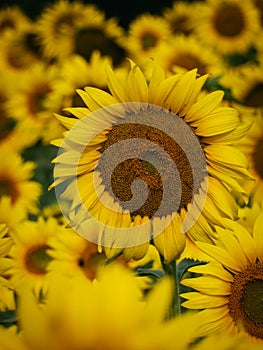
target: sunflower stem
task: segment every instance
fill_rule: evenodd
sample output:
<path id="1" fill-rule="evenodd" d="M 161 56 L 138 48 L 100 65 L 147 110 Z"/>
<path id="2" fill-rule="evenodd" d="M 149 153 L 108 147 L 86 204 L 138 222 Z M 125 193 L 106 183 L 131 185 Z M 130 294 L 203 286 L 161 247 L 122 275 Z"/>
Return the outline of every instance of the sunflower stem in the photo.
<path id="1" fill-rule="evenodd" d="M 177 277 L 177 265 L 176 260 L 174 260 L 167 264 L 163 263 L 163 269 L 166 275 L 173 279 L 173 297 L 171 305 L 169 311 L 168 316 L 169 318 L 173 318 L 179 314 L 181 313 L 181 308 L 179 292 L 179 281 Z"/>

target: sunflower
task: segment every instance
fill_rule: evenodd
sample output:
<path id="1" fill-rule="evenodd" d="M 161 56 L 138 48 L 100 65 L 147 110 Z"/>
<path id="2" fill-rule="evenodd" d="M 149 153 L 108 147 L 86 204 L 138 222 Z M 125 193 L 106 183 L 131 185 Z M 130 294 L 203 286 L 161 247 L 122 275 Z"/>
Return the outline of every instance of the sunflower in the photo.
<path id="1" fill-rule="evenodd" d="M 12 95 L 13 88 L 13 84 L 10 80 L 9 73 L 5 74 L 5 72 L 1 72 L 0 89 L 0 113 L 1 117 L 0 120 L 0 147 L 4 147 L 12 149 L 19 152 L 27 147 L 31 146 L 35 143 L 37 139 L 36 135 L 32 131 L 30 124 L 27 120 L 22 120 L 18 121 L 12 117 L 9 113 L 7 105 L 9 100 Z"/>
<path id="2" fill-rule="evenodd" d="M 1 39 L 8 32 L 19 32 L 19 31 L 30 23 L 30 20 L 20 8 L 16 6 L 8 6 L 10 7 L 2 8 L 0 11 L 0 35 Z"/>
<path id="3" fill-rule="evenodd" d="M 183 35 L 176 35 L 170 40 L 165 44 L 162 45 L 160 49 L 156 51 L 155 58 L 167 73 L 176 72 L 185 72 L 192 69 L 197 68 L 200 75 L 209 73 L 213 76 L 217 76 L 222 72 L 223 62 L 219 55 L 215 53 L 215 51 L 201 42 L 196 37 L 192 36 L 187 37 Z"/>
<path id="4" fill-rule="evenodd" d="M 39 216 L 37 221 L 33 221 L 25 220 L 16 227 L 11 233 L 14 243 L 10 251 L 10 255 L 14 262 L 12 269 L 10 271 L 11 281 L 17 291 L 25 284 L 29 286 L 38 294 L 43 288 L 44 292 L 48 286 L 47 277 L 47 269 L 49 264 L 52 259 L 48 252 L 50 249 L 49 241 L 52 236 L 61 232 L 61 227 L 54 218 L 49 218 L 46 220 Z"/>
<path id="5" fill-rule="evenodd" d="M 202 276 L 190 279 L 183 279 L 182 284 L 192 288 L 197 291 L 182 294 L 183 298 L 187 299 L 183 306 L 190 309 L 202 309 L 199 314 L 199 321 L 202 326 L 201 334 L 205 335 L 215 333 L 231 334 L 242 333 L 246 336 L 249 341 L 263 343 L 262 299 L 263 295 L 263 246 L 262 233 L 263 215 L 262 211 L 254 223 L 252 235 L 242 226 L 238 223 L 227 219 L 222 219 L 227 228 L 217 227 L 218 237 L 214 245 L 201 242 L 196 243 L 199 248 L 216 260 L 206 265 L 199 266 L 188 269 L 192 272 L 202 274 Z"/>
<path id="6" fill-rule="evenodd" d="M 160 46 L 162 43 L 167 42 L 172 35 L 169 25 L 163 17 L 155 15 L 147 14 L 142 14 L 130 22 L 127 35 L 124 39 L 123 45 L 124 45 L 128 53 L 128 56 L 140 64 L 145 61 L 145 59 L 153 57 L 155 52 Z"/>
<path id="7" fill-rule="evenodd" d="M 198 12 L 198 5 L 196 1 L 190 4 L 186 2 L 182 1 L 177 1 L 169 8 L 165 8 L 163 11 L 163 17 L 168 23 L 171 30 L 172 34 L 176 35 L 180 34 L 189 35 L 191 34 L 194 28 L 194 19 Z"/>
<path id="8" fill-rule="evenodd" d="M 78 22 L 83 18 L 87 18 L 87 21 L 92 25 L 100 25 L 104 19 L 104 14 L 93 5 L 85 5 L 78 1 L 70 2 L 66 0 L 61 0 L 45 7 L 37 22 L 38 32 L 44 50 L 44 54 L 47 58 L 58 57 L 65 57 L 68 53 L 72 51 L 72 45 L 71 40 Z"/>
<path id="9" fill-rule="evenodd" d="M 24 162 L 22 158 L 19 154 L 3 146 L 0 150 L 1 157 L 0 170 L 0 213 L 1 211 L 4 197 L 9 197 L 11 201 L 12 206 L 14 207 L 17 205 L 22 207 L 24 212 L 29 213 L 36 213 L 38 209 L 38 202 L 41 192 L 41 185 L 35 181 L 31 180 L 33 176 L 33 173 L 35 166 L 34 162 L 28 161 Z"/>
<path id="10" fill-rule="evenodd" d="M 49 254 L 53 259 L 48 266 L 51 273 L 59 273 L 67 276 L 71 278 L 78 275 L 85 276 L 92 281 L 95 278 L 97 269 L 105 264 L 106 258 L 104 253 L 99 253 L 97 245 L 88 241 L 76 233 L 71 229 L 64 227 L 64 230 L 62 227 L 60 234 L 57 234 L 51 238 L 49 242 L 50 250 Z"/>
<path id="11" fill-rule="evenodd" d="M 237 207 L 230 191 L 245 193 L 239 183 L 244 177 L 251 178 L 246 169 L 247 162 L 243 154 L 230 144 L 242 136 L 244 131 L 239 128 L 239 119 L 236 111 L 229 107 L 219 106 L 224 94 L 220 91 L 198 96 L 208 76 L 196 77 L 196 70 L 166 78 L 161 68 L 154 63 L 151 80 L 147 83 L 141 69 L 132 61 L 128 78 L 118 79 L 110 67 L 107 68 L 108 85 L 110 93 L 90 87 L 78 91 L 87 108 L 71 108 L 70 112 L 79 119 L 56 116 L 69 130 L 65 139 L 52 142 L 61 147 L 59 156 L 55 159 L 54 182 L 50 188 L 56 187 L 57 200 L 67 200 L 71 206 L 71 210 L 62 212 L 77 232 L 100 246 L 109 247 L 105 250 L 108 258 L 125 248 L 133 251 L 132 258 L 139 259 L 144 256 L 148 248 L 148 242 L 152 240 L 167 262 L 179 257 L 184 248 L 185 236 L 181 233 L 187 231 L 190 238 L 212 242 L 214 224 L 220 225 L 222 217 L 237 218 Z M 178 126 L 173 125 L 176 119 L 182 129 L 177 135 Z M 174 163 L 179 170 L 176 174 L 173 167 Z M 143 186 L 148 184 L 149 194 Z"/>
<path id="12" fill-rule="evenodd" d="M 205 43 L 214 47 L 222 54 L 242 53 L 246 52 L 257 40 L 260 30 L 259 15 L 257 10 L 251 1 L 241 2 L 237 0 L 208 0 L 198 7 L 200 11 L 198 17 L 196 17 L 195 30 L 196 33 L 199 37 Z"/>
<path id="13" fill-rule="evenodd" d="M 46 9 L 43 13 L 39 21 L 39 32 L 47 57 L 55 57 L 64 58 L 71 54 L 77 54 L 83 56 L 86 60 L 90 60 L 92 52 L 96 50 L 100 51 L 103 56 L 110 56 L 116 66 L 123 62 L 125 56 L 125 52 L 121 45 L 120 40 L 124 33 L 123 29 L 118 25 L 116 19 L 112 18 L 106 20 L 104 12 L 100 11 L 95 5 L 85 5 L 78 2 L 71 3 L 67 1 L 62 0 Z"/>
<path id="14" fill-rule="evenodd" d="M 234 97 L 242 103 L 237 106 L 242 114 L 247 115 L 253 115 L 263 110 L 263 61 L 257 65 L 251 65 L 244 67 L 236 72 L 232 72 L 224 74 L 220 80 L 223 86 L 230 88 Z"/>
<path id="15" fill-rule="evenodd" d="M 52 282 L 44 305 L 37 305 L 36 299 L 25 289 L 19 295 L 18 315 L 21 329 L 20 339 L 28 345 L 27 349 L 45 349 L 52 344 L 52 350 L 101 349 L 129 350 L 140 349 L 174 349 L 174 339 L 180 345 L 179 349 L 188 349 L 188 345 L 195 339 L 198 333 L 198 325 L 192 315 L 185 315 L 169 321 L 166 319 L 167 309 L 171 300 L 171 284 L 169 280 L 163 280 L 156 285 L 155 289 L 144 298 L 135 278 L 131 272 L 118 264 L 111 264 L 101 270 L 95 283 L 89 280 L 79 276 L 72 279 L 67 279 L 57 276 Z M 56 326 L 56 333 L 50 326 L 51 321 Z"/>
<path id="16" fill-rule="evenodd" d="M 0 224 L 0 259 L 1 263 L 0 268 L 0 293 L 1 297 L 0 302 L 0 311 L 8 309 L 15 309 L 14 293 L 13 292 L 12 287 L 10 283 L 6 278 L 8 272 L 12 266 L 12 260 L 7 257 L 8 254 L 12 245 L 12 241 L 10 237 L 8 237 L 8 227 L 4 224 Z"/>
<path id="17" fill-rule="evenodd" d="M 98 252 L 98 248 L 97 245 L 85 239 L 77 234 L 74 230 L 67 228 L 61 230 L 61 232 L 53 237 L 49 239 L 49 245 L 51 249 L 49 253 L 53 259 L 50 263 L 48 268 L 50 274 L 59 273 L 71 278 L 78 275 L 86 277 L 91 280 L 95 279 L 98 271 L 100 268 L 108 263 L 106 256 L 103 252 Z M 114 260 L 114 263 L 117 263 L 132 269 L 136 269 L 141 266 L 142 267 L 151 263 L 152 264 L 151 269 L 162 269 L 162 267 L 158 252 L 154 246 L 150 245 L 147 254 L 143 259 L 136 261 L 130 260 L 126 251 L 126 256 L 121 256 Z M 141 278 L 141 284 L 144 289 L 149 288 L 150 278 Z"/>
<path id="18" fill-rule="evenodd" d="M 59 68 L 55 65 L 48 66 L 42 62 L 39 62 L 32 65 L 31 69 L 26 71 L 21 78 L 14 93 L 7 103 L 7 110 L 10 116 L 18 121 L 25 120 L 29 123 L 33 133 L 40 139 L 47 144 L 52 139 L 61 136 L 64 130 L 53 116 L 53 112 L 60 110 L 62 101 L 54 101 L 52 97 L 55 82 L 57 78 Z"/>

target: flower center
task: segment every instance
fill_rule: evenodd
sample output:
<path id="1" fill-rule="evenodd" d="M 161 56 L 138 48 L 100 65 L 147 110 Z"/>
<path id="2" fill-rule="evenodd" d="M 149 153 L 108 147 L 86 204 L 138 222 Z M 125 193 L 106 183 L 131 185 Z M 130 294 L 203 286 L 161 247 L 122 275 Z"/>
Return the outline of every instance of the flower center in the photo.
<path id="1" fill-rule="evenodd" d="M 198 73 L 202 75 L 206 74 L 207 72 L 207 67 L 205 63 L 200 60 L 197 56 L 190 53 L 181 53 L 174 57 L 170 66 L 171 66 L 172 69 L 173 65 L 176 65 L 184 68 L 187 70 L 198 68 Z"/>
<path id="2" fill-rule="evenodd" d="M 245 97 L 243 99 L 246 105 L 250 107 L 262 107 L 263 105 L 263 82 L 258 82 L 260 83 L 255 84 L 247 93 Z"/>
<path id="3" fill-rule="evenodd" d="M 44 85 L 39 85 L 35 90 L 30 93 L 29 98 L 29 107 L 32 114 L 37 114 L 37 113 L 42 111 L 45 110 L 45 102 L 47 95 L 48 94 L 52 91 L 51 87 L 47 84 L 42 84 Z"/>
<path id="4" fill-rule="evenodd" d="M 0 22 L 0 32 L 3 32 L 8 29 L 13 29 L 15 28 L 15 24 L 13 20 L 10 18 L 6 18 Z"/>
<path id="5" fill-rule="evenodd" d="M 18 190 L 14 183 L 10 179 L 3 177 L 1 178 L 0 179 L 0 198 L 3 196 L 10 196 L 11 198 L 12 203 L 13 205 L 16 201 L 18 197 Z"/>
<path id="6" fill-rule="evenodd" d="M 106 257 L 103 253 L 99 253 L 98 250 L 97 245 L 89 242 L 79 258 L 78 257 L 77 263 L 78 265 L 81 269 L 88 279 L 92 280 L 95 278 L 98 267 L 104 264 L 105 264 L 106 258 Z"/>
<path id="7" fill-rule="evenodd" d="M 170 26 L 174 34 L 182 33 L 183 34 L 188 35 L 191 33 L 191 29 L 189 29 L 189 19 L 186 15 L 182 15 L 177 17 L 172 20 Z"/>
<path id="8" fill-rule="evenodd" d="M 156 46 L 157 42 L 157 38 L 156 37 L 153 33 L 144 33 L 141 39 L 142 48 L 145 50 L 147 50 Z"/>
<path id="9" fill-rule="evenodd" d="M 111 56 L 114 66 L 118 65 L 122 63 L 126 56 L 125 50 L 120 46 L 117 43 L 114 39 L 107 37 L 100 29 L 96 28 L 83 28 L 76 33 L 75 40 L 75 48 L 74 52 L 80 55 L 88 61 L 90 58 L 93 51 L 96 50 L 100 51 L 103 56 Z"/>
<path id="10" fill-rule="evenodd" d="M 100 158 L 98 166 L 105 189 L 110 192 L 112 191 L 116 198 L 123 202 L 121 204 L 124 210 L 130 209 L 129 204 L 125 207 L 125 202 L 130 201 L 133 195 L 132 190 L 132 185 L 135 180 L 141 179 L 148 185 L 148 196 L 141 207 L 131 212 L 132 216 L 139 215 L 142 217 L 146 216 L 151 218 L 155 215 L 160 217 L 168 215 L 178 211 L 182 208 L 186 208 L 188 203 L 190 203 L 193 195 L 193 176 L 190 163 L 185 153 L 177 142 L 165 132 L 149 125 L 133 123 L 113 125 L 107 136 L 107 140 L 102 145 L 100 152 L 104 152 L 113 144 L 118 143 L 118 151 L 123 155 L 127 151 L 127 155 L 122 162 L 118 162 L 119 153 L 113 154 L 110 161 L 118 163 L 111 175 L 111 184 L 107 180 L 111 167 L 103 162 L 102 166 L 100 162 L 103 156 Z M 170 193 L 175 193 L 181 189 L 181 198 L 179 208 L 177 202 L 170 202 L 157 212 L 162 201 L 163 195 L 163 181 L 166 185 L 166 190 Z M 134 148 L 138 147 L 137 151 L 140 157 L 131 158 L 126 144 L 119 141 L 132 139 L 140 139 L 152 141 L 143 145 L 139 142 L 134 144 Z M 174 166 L 175 164 L 180 176 L 180 189 L 174 187 Z M 154 144 L 160 147 L 160 152 L 152 149 Z"/>
<path id="11" fill-rule="evenodd" d="M 263 262 L 258 262 L 248 266 L 246 270 L 240 272 L 234 277 L 234 281 L 231 287 L 231 293 L 229 297 L 229 303 L 228 305 L 230 314 L 237 325 L 240 321 L 242 327 L 244 327 L 247 333 L 252 336 L 263 340 Z"/>
<path id="12" fill-rule="evenodd" d="M 234 37 L 240 35 L 243 30 L 245 26 L 245 23 L 243 14 L 239 6 L 234 5 L 236 4 L 226 3 L 221 4 L 223 5 L 218 7 L 215 14 L 213 23 L 214 23 L 215 30 L 221 35 L 227 37 Z"/>
<path id="13" fill-rule="evenodd" d="M 256 145 L 254 152 L 252 155 L 253 158 L 254 168 L 257 174 L 263 179 L 263 155 L 262 157 L 263 151 L 263 139 L 260 139 Z"/>
<path id="14" fill-rule="evenodd" d="M 25 265 L 28 271 L 29 271 L 34 274 L 41 275 L 45 274 L 47 271 L 47 267 L 49 263 L 52 259 L 48 254 L 47 251 L 50 247 L 47 245 L 42 245 L 40 246 L 36 246 L 31 248 L 27 253 L 25 257 Z"/>

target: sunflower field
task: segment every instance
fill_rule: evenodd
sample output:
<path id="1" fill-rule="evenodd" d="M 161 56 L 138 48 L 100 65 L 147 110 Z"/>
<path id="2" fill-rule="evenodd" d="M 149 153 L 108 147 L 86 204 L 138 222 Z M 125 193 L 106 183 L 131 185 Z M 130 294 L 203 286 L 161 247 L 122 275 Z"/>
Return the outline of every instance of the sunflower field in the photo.
<path id="1" fill-rule="evenodd" d="M 1 350 L 263 350 L 263 0 L 223 0 L 175 1 L 154 11 L 149 2 L 149 9 L 138 13 L 125 24 L 122 17 L 112 15 L 95 2 L 72 0 L 46 2 L 36 16 L 30 16 L 19 3 L 0 6 L 0 345 Z"/>

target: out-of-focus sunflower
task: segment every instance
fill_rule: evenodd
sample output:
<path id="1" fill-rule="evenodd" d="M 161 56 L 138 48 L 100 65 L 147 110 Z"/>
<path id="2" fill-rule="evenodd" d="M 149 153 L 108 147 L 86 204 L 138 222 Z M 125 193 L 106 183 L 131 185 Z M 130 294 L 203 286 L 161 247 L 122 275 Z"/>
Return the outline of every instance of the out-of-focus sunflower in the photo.
<path id="1" fill-rule="evenodd" d="M 37 136 L 32 130 L 30 123 L 26 120 L 21 120 L 17 121 L 16 119 L 11 117 L 7 107 L 8 102 L 14 90 L 12 79 L 10 79 L 10 75 L 3 71 L 2 73 L 1 71 L 0 90 L 0 147 L 5 147 L 19 152 L 28 147 L 32 146 L 37 140 Z"/>
<path id="2" fill-rule="evenodd" d="M 66 228 L 51 238 L 50 238 L 49 243 L 50 249 L 49 254 L 53 259 L 50 263 L 48 268 L 51 276 L 58 273 L 71 278 L 78 276 L 84 276 L 91 280 L 95 279 L 99 270 L 108 263 L 106 256 L 103 252 L 99 252 L 97 245 L 85 239 L 79 235 L 74 230 Z M 142 268 L 149 265 L 148 269 L 162 270 L 162 267 L 159 255 L 155 247 L 151 245 L 143 259 L 137 261 L 129 259 L 129 256 L 120 256 L 111 263 L 121 264 L 127 268 L 135 270 L 140 267 Z M 152 281 L 149 277 L 143 276 L 139 278 L 139 282 L 143 290 L 149 289 Z"/>
<path id="3" fill-rule="evenodd" d="M 55 80 L 57 79 L 58 69 L 57 65 L 48 66 L 41 62 L 34 64 L 31 68 L 24 73 L 17 85 L 15 92 L 7 103 L 7 109 L 10 116 L 18 120 L 27 120 L 32 130 L 43 142 L 47 143 L 52 139 L 61 136 L 64 130 L 54 117 L 53 113 L 60 110 L 62 101 L 54 101 L 52 97 L 52 93 L 54 89 Z"/>
<path id="4" fill-rule="evenodd" d="M 224 219 L 227 229 L 217 228 L 218 238 L 213 245 L 202 242 L 196 243 L 199 248 L 217 261 L 204 265 L 190 268 L 189 271 L 203 274 L 203 276 L 183 280 L 181 283 L 198 291 L 195 291 L 182 294 L 183 298 L 187 299 L 183 306 L 190 309 L 201 309 L 199 316 L 199 322 L 202 326 L 201 335 L 216 334 L 233 334 L 242 333 L 252 342 L 263 343 L 263 315 L 262 311 L 263 285 L 263 244 L 262 233 L 263 215 L 261 211 L 255 222 L 252 235 L 242 226 L 236 222 Z"/>
<path id="5" fill-rule="evenodd" d="M 1 39 L 8 32 L 19 32 L 19 31 L 30 23 L 30 20 L 26 15 L 19 7 L 15 6 L 8 6 L 10 7 L 2 8 L 0 11 L 0 35 Z"/>
<path id="6" fill-rule="evenodd" d="M 175 72 L 177 73 L 181 72 L 185 72 L 189 70 L 197 68 L 197 72 L 201 75 L 206 74 L 211 74 L 211 76 L 217 76 L 222 72 L 223 62 L 219 55 L 215 53 L 215 51 L 201 42 L 196 37 L 192 36 L 187 37 L 183 35 L 177 35 L 170 40 L 166 43 L 161 46 L 159 50 L 156 51 L 155 56 L 156 61 L 162 66 L 167 73 Z"/>
<path id="7" fill-rule="evenodd" d="M 14 293 L 10 282 L 6 278 L 9 271 L 12 266 L 12 260 L 7 257 L 12 245 L 12 239 L 8 235 L 8 228 L 5 224 L 0 224 L 0 263 L 1 261 L 0 268 L 0 296 L 1 294 L 0 303 L 0 312 L 7 309 L 11 310 L 15 309 Z"/>
<path id="8" fill-rule="evenodd" d="M 61 227 L 54 218 L 49 218 L 45 221 L 42 217 L 38 217 L 37 221 L 33 221 L 25 220 L 14 229 L 11 233 L 14 243 L 11 249 L 10 254 L 13 260 L 13 266 L 10 271 L 11 281 L 17 291 L 25 285 L 29 286 L 33 290 L 39 295 L 40 291 L 44 292 L 48 289 L 47 272 L 48 265 L 52 259 L 48 252 L 50 248 L 49 243 L 49 239 L 53 236 L 61 232 Z"/>
<path id="9" fill-rule="evenodd" d="M 186 350 L 198 335 L 198 325 L 192 315 L 186 315 L 167 321 L 167 312 L 172 296 L 172 287 L 169 280 L 164 280 L 155 285 L 155 289 L 144 298 L 135 278 L 131 272 L 118 264 L 111 264 L 101 270 L 96 281 L 92 282 L 86 278 L 78 277 L 71 279 L 66 279 L 61 276 L 56 277 L 50 285 L 49 293 L 43 305 L 37 305 L 36 299 L 25 288 L 19 295 L 18 315 L 21 329 L 20 339 L 27 345 L 27 349 L 36 349 L 42 350 L 48 347 L 53 350 L 59 350 L 66 349 L 70 350 L 81 349 L 108 350 L 112 349 L 119 350 L 174 349 L 175 338 L 179 349 Z M 51 319 L 57 327 L 55 332 L 50 326 Z"/>
<path id="10" fill-rule="evenodd" d="M 173 3 L 172 7 L 163 9 L 163 14 L 164 18 L 168 23 L 170 28 L 173 35 L 183 34 L 185 35 L 189 35 L 192 33 L 194 25 L 194 19 L 198 14 L 198 3 L 194 2 L 190 4 L 186 2 L 182 1 L 177 1 Z"/>
<path id="11" fill-rule="evenodd" d="M 130 22 L 127 35 L 124 39 L 123 43 L 128 53 L 129 58 L 130 57 L 139 64 L 143 63 L 148 58 L 154 57 L 155 51 L 159 48 L 162 43 L 167 42 L 171 38 L 172 34 L 168 23 L 163 17 L 155 15 L 147 14 L 142 14 Z"/>
<path id="12" fill-rule="evenodd" d="M 127 79 L 118 79 L 109 66 L 107 70 L 109 93 L 90 87 L 78 91 L 87 108 L 71 108 L 70 112 L 81 120 L 58 116 L 59 120 L 69 129 L 76 131 L 67 144 L 67 139 L 58 141 L 53 143 L 62 146 L 60 154 L 54 161 L 59 165 L 55 171 L 55 181 L 51 188 L 66 182 L 61 198 L 73 201 L 68 215 L 73 215 L 77 225 L 94 225 L 86 210 L 102 225 L 98 230 L 97 241 L 98 245 L 109 247 L 106 251 L 107 258 L 123 250 L 124 238 L 116 233 L 116 237 L 110 243 L 106 226 L 125 229 L 125 231 L 138 226 L 144 233 L 145 243 L 140 244 L 136 242 L 132 247 L 125 249 L 133 249 L 132 257 L 139 259 L 145 254 L 148 248 L 147 242 L 154 237 L 154 243 L 167 262 L 179 257 L 185 246 L 185 236 L 181 233 L 183 222 L 187 214 L 204 200 L 200 216 L 192 212 L 194 224 L 188 231 L 190 238 L 212 242 L 214 224 L 221 225 L 222 216 L 235 219 L 237 215 L 237 207 L 230 191 L 245 194 L 239 183 L 244 177 L 249 178 L 246 158 L 239 150 L 230 144 L 243 136 L 237 112 L 233 108 L 219 106 L 224 94 L 220 91 L 198 96 L 208 76 L 196 77 L 196 70 L 166 78 L 162 69 L 154 63 L 151 80 L 147 83 L 139 67 L 131 61 L 131 68 Z M 208 177 L 203 170 L 198 171 L 199 180 L 197 193 L 192 193 L 193 180 L 189 180 L 189 174 L 192 170 L 185 158 L 184 152 L 172 138 L 166 138 L 167 131 L 162 131 L 168 119 L 168 111 L 173 112 L 172 121 L 178 118 L 194 138 L 207 162 Z M 116 166 L 109 186 L 106 175 L 108 170 L 103 169 L 103 160 L 104 152 L 113 145 L 133 138 L 150 141 L 149 147 L 138 147 L 139 158 L 148 155 L 150 164 L 139 161 L 129 162 L 130 156 L 126 155 L 124 163 L 119 161 L 119 151 L 113 152 L 110 163 L 119 162 L 122 166 Z M 150 191 L 147 199 L 141 208 L 128 209 L 118 201 L 130 200 L 130 186 L 136 177 L 142 179 L 148 184 Z M 168 178 L 167 184 L 174 184 L 169 190 L 173 197 L 177 194 L 176 186 L 183 186 L 177 191 L 182 191 L 180 203 L 176 210 L 172 201 L 162 213 L 154 216 L 162 202 L 163 188 L 157 180 L 159 175 L 155 171 L 157 164 L 161 164 L 161 174 L 167 174 Z M 152 150 L 155 143 L 170 154 L 181 175 L 181 181 L 176 182 L 170 168 L 160 150 Z M 144 121 L 149 117 L 157 122 L 162 121 L 162 126 L 147 125 L 134 123 L 122 124 L 129 115 L 139 117 Z M 126 102 L 137 102 L 137 109 L 129 111 L 119 119 Z M 81 135 L 85 137 L 94 131 L 91 144 L 87 144 Z M 107 107 L 118 108 L 107 115 Z M 206 179 L 208 183 L 208 192 L 202 187 Z M 79 146 L 85 144 L 85 149 L 79 153 Z M 99 127 L 103 123 L 103 132 Z M 131 146 L 136 152 L 136 145 Z M 172 153 L 177 148 L 176 156 Z M 73 227 L 78 232 L 78 226 Z M 181 132 L 185 136 L 186 130 Z M 84 119 L 87 123 L 81 124 Z"/>
<path id="13" fill-rule="evenodd" d="M 98 269 L 106 263 L 106 257 L 104 253 L 99 253 L 97 245 L 85 239 L 69 228 L 63 228 L 61 232 L 50 239 L 49 244 L 51 249 L 50 251 L 50 255 L 53 259 L 49 265 L 49 269 L 51 273 L 59 273 L 71 278 L 78 275 L 85 276 L 92 281 L 95 277 Z"/>
<path id="14" fill-rule="evenodd" d="M 202 6 L 199 6 L 199 13 L 196 18 L 195 27 L 195 32 L 204 43 L 211 45 L 223 54 L 244 53 L 254 44 L 257 39 L 260 32 L 259 13 L 251 1 L 241 2 L 237 0 L 208 0 L 202 3 Z"/>
<path id="15" fill-rule="evenodd" d="M 86 18 L 92 27 L 94 25 L 102 25 L 104 18 L 104 14 L 93 5 L 85 5 L 79 1 L 70 2 L 66 0 L 61 0 L 45 7 L 37 22 L 38 29 L 38 33 L 40 37 L 44 52 L 44 55 L 49 58 L 58 57 L 64 57 L 71 52 L 72 54 L 72 44 L 71 39 L 74 34 L 77 24 L 82 18 Z"/>
<path id="16" fill-rule="evenodd" d="M 62 0 L 46 9 L 43 13 L 39 21 L 39 31 L 43 44 L 47 56 L 64 58 L 71 54 L 77 54 L 89 61 L 93 51 L 98 50 L 102 55 L 111 57 L 114 65 L 120 65 L 125 57 L 125 51 L 121 44 L 120 39 L 124 34 L 123 28 L 119 26 L 115 18 L 106 19 L 104 12 L 100 11 L 95 5 L 85 5 L 78 2 L 71 3 L 67 1 Z"/>
<path id="17" fill-rule="evenodd" d="M 237 106 L 240 111 L 242 116 L 246 119 L 250 115 L 253 117 L 257 112 L 261 113 L 263 109 L 263 61 L 258 65 L 251 65 L 244 67 L 238 71 L 224 74 L 220 80 L 223 86 L 230 88 L 234 97 L 242 103 Z"/>
<path id="18" fill-rule="evenodd" d="M 33 174 L 35 167 L 35 163 L 31 161 L 24 162 L 21 155 L 6 147 L 1 147 L 0 150 L 1 157 L 0 168 L 0 212 L 2 211 L 5 201 L 3 201 L 4 197 L 10 197 L 12 207 L 20 206 L 25 213 L 36 213 L 38 209 L 38 201 L 42 191 L 40 184 L 32 180 Z M 7 213 L 2 215 L 9 215 Z"/>

